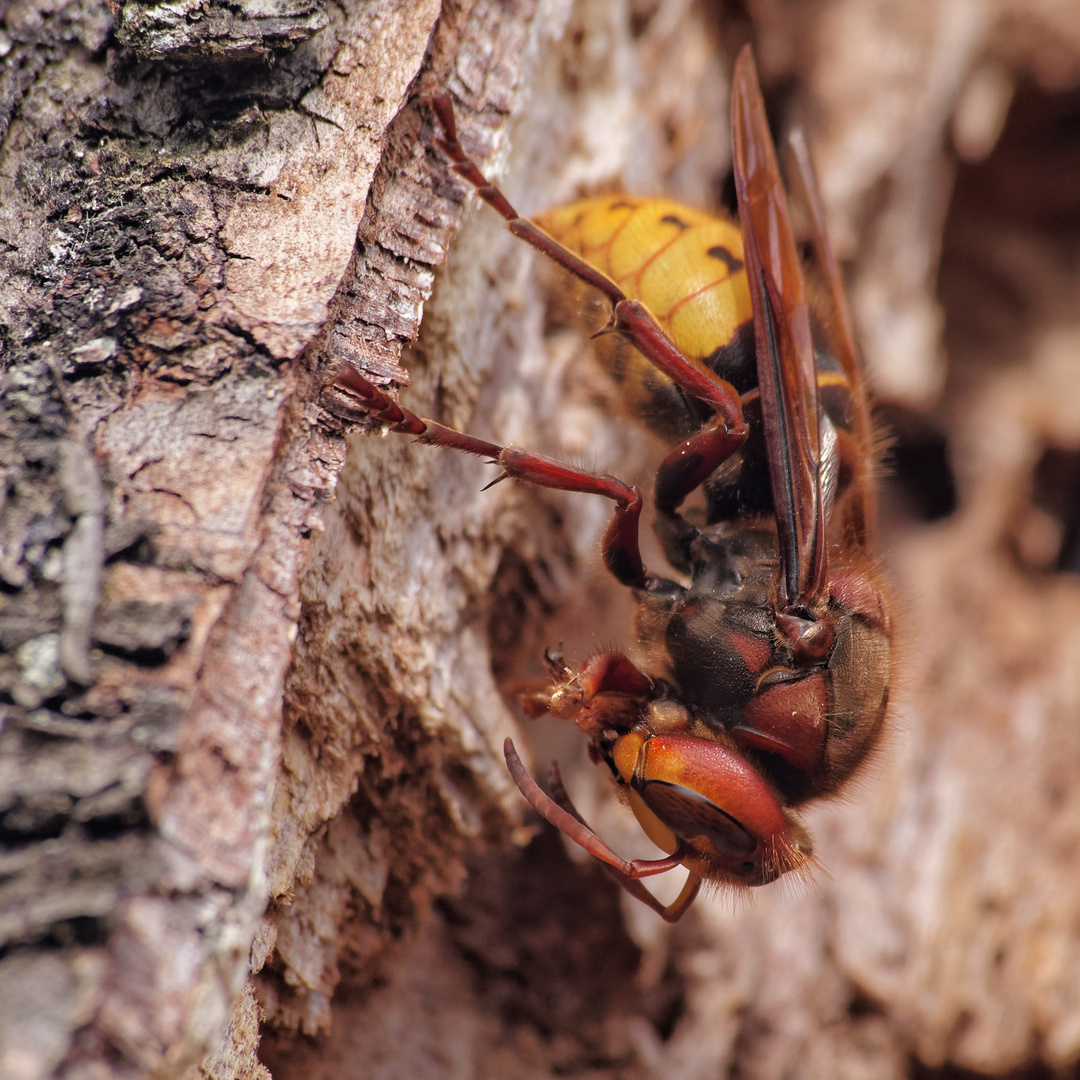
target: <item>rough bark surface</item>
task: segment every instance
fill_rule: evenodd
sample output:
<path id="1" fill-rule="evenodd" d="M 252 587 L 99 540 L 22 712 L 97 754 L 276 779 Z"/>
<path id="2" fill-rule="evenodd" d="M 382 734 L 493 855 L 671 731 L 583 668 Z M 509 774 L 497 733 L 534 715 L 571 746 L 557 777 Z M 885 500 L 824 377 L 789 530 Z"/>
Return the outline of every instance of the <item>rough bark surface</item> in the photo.
<path id="1" fill-rule="evenodd" d="M 2 404 L 0 408 L 0 1075 L 23 1078 L 176 1075 L 219 1077 L 849 1077 L 1072 1074 L 1080 1060 L 1080 727 L 1080 545 L 1080 11 L 1072 0 L 820 0 L 723 6 L 685 0 L 431 0 L 99 5 L 73 2 L 10 5 L 0 32 Z M 880 545 L 895 584 L 904 642 L 891 740 L 849 797 L 808 814 L 824 869 L 813 882 L 703 900 L 672 931 L 525 817 L 498 749 L 508 733 L 540 763 L 557 755 L 579 808 L 620 852 L 649 853 L 575 735 L 546 720 L 519 730 L 508 688 L 537 672 L 544 647 L 630 646 L 628 598 L 601 573 L 595 545 L 608 513 L 601 500 L 496 486 L 482 463 L 362 432 L 324 385 L 342 361 L 402 390 L 409 407 L 443 422 L 647 482 L 656 448 L 625 420 L 580 328 L 604 319 L 510 238 L 487 209 L 463 214 L 468 198 L 426 141 L 432 120 L 418 99 L 438 86 L 453 93 L 465 143 L 525 213 L 612 187 L 715 206 L 726 192 L 729 57 L 753 39 L 771 107 L 809 127 L 869 367 L 895 434 Z"/>

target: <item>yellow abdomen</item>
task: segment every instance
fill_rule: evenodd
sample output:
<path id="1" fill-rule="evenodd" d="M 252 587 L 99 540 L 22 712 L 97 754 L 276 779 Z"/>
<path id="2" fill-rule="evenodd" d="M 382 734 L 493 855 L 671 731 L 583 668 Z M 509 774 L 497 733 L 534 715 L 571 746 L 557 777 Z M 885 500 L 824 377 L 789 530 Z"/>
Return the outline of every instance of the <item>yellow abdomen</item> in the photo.
<path id="1" fill-rule="evenodd" d="M 583 200 L 536 216 L 534 222 L 561 244 L 612 279 L 628 297 L 644 303 L 679 349 L 693 362 L 741 385 L 740 392 L 756 382 L 752 348 L 752 308 L 744 263 L 742 231 L 734 222 L 665 200 L 616 195 Z M 688 401 L 682 391 L 633 349 L 617 339 L 607 338 L 608 346 L 601 348 L 631 410 L 667 441 L 685 438 L 707 418 L 700 402 Z"/>
<path id="2" fill-rule="evenodd" d="M 554 238 L 612 279 L 631 298 L 643 301 L 673 341 L 691 359 L 702 360 L 729 343 L 737 329 L 753 317 L 743 258 L 742 230 L 733 222 L 665 200 L 610 196 L 584 200 L 534 217 L 534 221 Z"/>

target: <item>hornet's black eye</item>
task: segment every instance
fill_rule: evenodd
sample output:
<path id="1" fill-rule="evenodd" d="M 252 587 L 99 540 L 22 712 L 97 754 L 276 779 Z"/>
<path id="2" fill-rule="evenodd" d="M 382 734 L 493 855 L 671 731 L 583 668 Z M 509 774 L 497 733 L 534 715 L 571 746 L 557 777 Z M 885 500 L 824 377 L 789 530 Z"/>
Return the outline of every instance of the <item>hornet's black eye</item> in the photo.
<path id="1" fill-rule="evenodd" d="M 652 780 L 634 784 L 649 807 L 679 837 L 688 840 L 703 838 L 714 848 L 718 858 L 735 863 L 743 860 L 757 848 L 757 841 L 737 820 L 700 794 L 682 786 L 665 781 Z M 753 862 L 740 864 L 745 868 L 754 866 Z"/>

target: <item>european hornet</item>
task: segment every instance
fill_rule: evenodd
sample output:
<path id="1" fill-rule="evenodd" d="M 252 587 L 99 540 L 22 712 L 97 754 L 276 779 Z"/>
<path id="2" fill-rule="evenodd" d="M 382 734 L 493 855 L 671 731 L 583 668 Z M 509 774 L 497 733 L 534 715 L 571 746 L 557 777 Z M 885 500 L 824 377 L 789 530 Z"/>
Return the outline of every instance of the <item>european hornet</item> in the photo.
<path id="1" fill-rule="evenodd" d="M 642 420 L 674 443 L 655 475 L 656 534 L 680 581 L 649 572 L 639 551 L 640 492 L 614 477 L 586 472 L 514 446 L 500 446 L 419 418 L 348 366 L 335 382 L 365 413 L 395 432 L 490 459 L 506 476 L 549 488 L 602 495 L 616 505 L 601 545 L 606 568 L 634 594 L 640 666 L 619 652 L 601 652 L 574 669 L 549 656 L 554 681 L 532 707 L 575 722 L 588 737 L 591 759 L 605 764 L 645 832 L 668 855 L 654 860 L 623 860 L 592 832 L 572 805 L 554 768 L 550 796 L 527 773 L 509 739 L 503 746 L 509 769 L 524 797 L 542 816 L 603 863 L 626 890 L 671 922 L 682 916 L 703 883 L 762 886 L 809 863 L 813 845 L 793 809 L 840 789 L 876 744 L 886 711 L 891 665 L 891 627 L 883 583 L 868 550 L 874 506 L 875 443 L 838 268 L 825 234 L 823 210 L 806 145 L 796 132 L 788 144 L 792 193 L 807 223 L 812 256 L 803 270 L 751 52 L 746 46 L 735 65 L 732 105 L 734 174 L 740 224 L 662 200 L 610 197 L 588 199 L 529 220 L 521 217 L 462 150 L 449 97 L 431 102 L 443 132 L 434 140 L 456 171 L 507 221 L 509 230 L 607 298 L 613 311 L 605 329 L 634 346 L 620 374 L 628 401 Z M 679 897 L 665 907 L 640 880 L 682 865 L 690 872 Z M 705 497 L 704 524 L 692 524 L 679 508 L 698 487 Z"/>

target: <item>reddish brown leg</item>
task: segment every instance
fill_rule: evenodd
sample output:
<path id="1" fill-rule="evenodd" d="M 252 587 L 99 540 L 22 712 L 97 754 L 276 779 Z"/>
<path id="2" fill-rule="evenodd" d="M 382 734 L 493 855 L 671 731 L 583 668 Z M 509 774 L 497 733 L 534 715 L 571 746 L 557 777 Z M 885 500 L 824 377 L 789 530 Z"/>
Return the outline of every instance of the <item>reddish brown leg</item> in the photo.
<path id="1" fill-rule="evenodd" d="M 734 440 L 730 432 L 720 425 L 710 425 L 670 451 L 659 465 L 654 486 L 654 492 L 657 510 L 661 515 L 672 517 L 682 503 L 712 472 L 738 449 L 744 439 Z"/>
<path id="2" fill-rule="evenodd" d="M 443 130 L 443 136 L 434 140 L 451 162 L 451 168 L 476 188 L 478 194 L 506 220 L 509 231 L 585 282 L 602 292 L 610 301 L 613 309 L 611 320 L 602 332 L 613 332 L 624 336 L 642 355 L 687 392 L 709 404 L 718 414 L 717 426 L 723 428 L 731 442 L 730 453 L 745 441 L 749 429 L 742 417 L 739 395 L 729 383 L 695 365 L 678 349 L 644 305 L 627 297 L 615 282 L 557 242 L 526 218 L 521 217 L 497 187 L 489 182 L 458 142 L 455 117 L 449 96 L 441 93 L 430 101 Z"/>
<path id="3" fill-rule="evenodd" d="M 637 879 L 662 873 L 680 866 L 686 853 L 680 850 L 661 859 L 628 861 L 620 857 L 580 820 L 559 805 L 541 789 L 527 771 L 516 752 L 512 740 L 507 738 L 504 743 L 504 755 L 511 775 L 523 795 L 538 813 L 582 848 L 605 864 L 614 868 L 628 878 Z"/>
<path id="4" fill-rule="evenodd" d="M 642 503 L 640 492 L 612 476 L 594 474 L 567 466 L 545 457 L 513 446 L 503 447 L 448 428 L 420 417 L 396 403 L 390 396 L 346 364 L 335 376 L 335 385 L 360 400 L 360 408 L 395 431 L 413 435 L 422 443 L 448 447 L 487 458 L 504 469 L 492 484 L 509 477 L 549 488 L 605 496 L 617 505 L 602 542 L 602 551 L 606 566 L 620 582 L 630 587 L 646 587 L 649 579 L 640 554 L 638 532 Z"/>
<path id="5" fill-rule="evenodd" d="M 679 920 L 695 898 L 700 887 L 701 879 L 691 872 L 679 895 L 671 905 L 664 906 L 644 885 L 640 880 L 625 875 L 620 870 L 606 862 L 600 862 L 604 870 L 627 892 L 669 922 L 673 923 Z M 549 772 L 549 784 L 552 800 L 588 830 L 587 824 L 572 802 L 566 789 L 557 763 L 552 762 Z"/>

